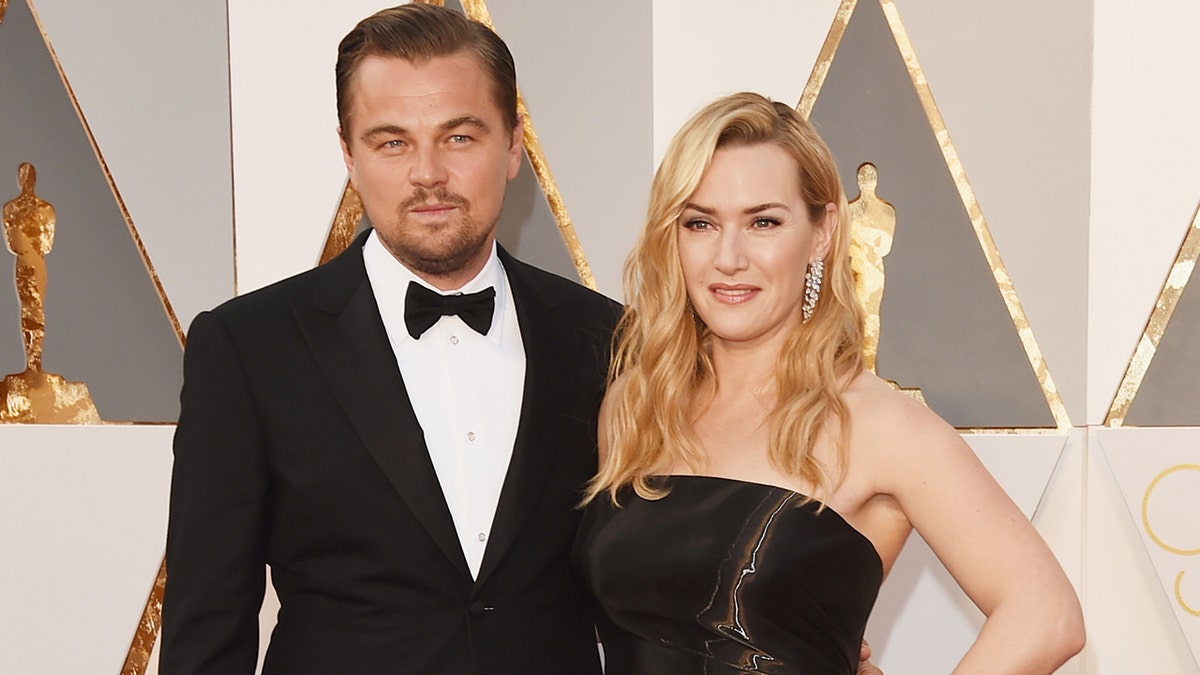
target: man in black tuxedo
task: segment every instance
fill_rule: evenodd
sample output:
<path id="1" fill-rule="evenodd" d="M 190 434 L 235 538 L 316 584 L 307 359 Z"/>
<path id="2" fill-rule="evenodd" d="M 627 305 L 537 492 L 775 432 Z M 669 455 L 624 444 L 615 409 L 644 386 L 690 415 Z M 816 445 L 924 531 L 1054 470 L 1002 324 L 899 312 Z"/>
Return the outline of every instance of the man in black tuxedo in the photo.
<path id="1" fill-rule="evenodd" d="M 349 175 L 374 226 L 334 261 L 198 315 L 189 331 L 172 484 L 160 673 L 253 673 L 257 656 L 258 618 L 268 564 L 281 606 L 264 665 L 265 673 L 458 674 L 599 673 L 591 610 L 568 561 L 582 486 L 595 470 L 595 423 L 618 306 L 596 293 L 515 260 L 493 242 L 506 184 L 518 173 L 523 143 L 511 54 L 495 33 L 451 10 L 414 3 L 382 11 L 360 23 L 340 44 L 337 71 L 339 130 Z"/>

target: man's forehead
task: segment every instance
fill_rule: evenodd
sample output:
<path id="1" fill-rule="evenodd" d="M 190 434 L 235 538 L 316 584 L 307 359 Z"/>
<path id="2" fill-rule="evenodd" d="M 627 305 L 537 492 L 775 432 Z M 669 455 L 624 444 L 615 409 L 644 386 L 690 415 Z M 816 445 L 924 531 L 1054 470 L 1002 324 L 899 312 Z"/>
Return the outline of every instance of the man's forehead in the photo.
<path id="1" fill-rule="evenodd" d="M 348 91 L 347 123 L 355 128 L 354 134 L 363 133 L 351 117 L 371 127 L 376 126 L 377 116 L 389 117 L 387 122 L 404 127 L 425 126 L 442 126 L 456 119 L 475 119 L 489 127 L 503 127 L 503 114 L 493 97 L 493 88 L 477 58 L 468 52 L 457 53 L 414 61 L 395 56 L 371 55 L 364 57 Z"/>

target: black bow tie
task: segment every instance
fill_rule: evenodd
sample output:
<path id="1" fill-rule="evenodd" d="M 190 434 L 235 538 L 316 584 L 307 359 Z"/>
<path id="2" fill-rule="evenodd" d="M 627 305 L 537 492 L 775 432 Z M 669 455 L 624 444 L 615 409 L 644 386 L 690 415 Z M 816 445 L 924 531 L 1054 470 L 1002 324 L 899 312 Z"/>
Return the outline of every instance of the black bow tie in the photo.
<path id="1" fill-rule="evenodd" d="M 476 293 L 448 295 L 439 294 L 411 280 L 405 298 L 405 321 L 409 333 L 414 339 L 418 339 L 444 315 L 456 315 L 471 328 L 482 335 L 487 335 L 493 320 L 495 289 L 491 287 Z"/>

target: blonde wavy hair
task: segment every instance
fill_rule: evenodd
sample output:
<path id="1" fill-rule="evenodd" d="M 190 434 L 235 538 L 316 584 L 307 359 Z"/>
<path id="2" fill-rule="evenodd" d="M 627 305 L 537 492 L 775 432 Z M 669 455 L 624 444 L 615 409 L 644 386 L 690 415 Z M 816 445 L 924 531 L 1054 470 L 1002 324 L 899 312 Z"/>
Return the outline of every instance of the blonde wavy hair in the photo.
<path id="1" fill-rule="evenodd" d="M 695 438 L 689 413 L 693 397 L 706 381 L 717 381 L 710 353 L 711 333 L 691 310 L 677 248 L 679 217 L 719 148 L 773 143 L 795 159 L 799 169 L 796 177 L 814 224 L 826 217 L 826 204 L 836 204 L 839 216 L 847 216 L 846 200 L 832 154 L 812 126 L 792 108 L 754 93 L 738 93 L 712 102 L 688 121 L 674 137 L 653 180 L 646 224 L 623 269 L 627 304 L 617 330 L 606 405 L 607 456 L 586 491 L 585 504 L 605 491 L 616 504 L 618 491 L 628 484 L 643 498 L 658 499 L 666 492 L 650 483 L 650 477 L 668 470 L 681 457 L 694 472 L 703 469 L 706 460 Z M 813 498 L 827 498 L 844 476 L 846 438 L 849 434 L 849 416 L 842 398 L 842 388 L 862 370 L 863 314 L 856 292 L 849 256 L 850 224 L 843 222 L 835 228 L 825 266 L 824 283 L 812 317 L 788 336 L 775 369 L 776 403 L 769 415 L 769 460 L 782 472 L 800 477 L 816 487 Z M 827 466 L 810 452 L 820 437 L 828 432 L 837 447 L 837 466 Z"/>

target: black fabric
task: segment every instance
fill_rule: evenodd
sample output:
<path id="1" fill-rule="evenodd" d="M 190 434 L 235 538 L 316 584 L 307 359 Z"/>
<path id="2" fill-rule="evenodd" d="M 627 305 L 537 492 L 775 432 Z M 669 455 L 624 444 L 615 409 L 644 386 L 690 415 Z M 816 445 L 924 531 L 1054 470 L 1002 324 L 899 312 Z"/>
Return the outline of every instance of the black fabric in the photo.
<path id="1" fill-rule="evenodd" d="M 598 622 L 608 675 L 662 675 L 756 673 L 835 675 L 856 673 L 864 629 L 882 580 L 882 564 L 872 544 L 829 508 L 818 513 L 818 504 L 784 488 L 713 477 L 675 476 L 658 479 L 671 492 L 659 501 L 642 500 L 630 489 L 622 490 L 617 508 L 603 494 L 587 506 L 574 554 L 604 617 Z"/>
<path id="2" fill-rule="evenodd" d="M 495 289 L 490 287 L 476 293 L 444 295 L 433 291 L 411 280 L 406 291 L 404 316 L 407 330 L 414 339 L 418 339 L 443 316 L 456 315 L 471 328 L 482 335 L 486 335 L 492 323 L 495 304 Z"/>
<path id="3" fill-rule="evenodd" d="M 268 675 L 380 674 L 524 675 L 530 673 L 599 674 L 591 607 L 569 560 L 570 548 L 578 525 L 580 489 L 595 470 L 595 420 L 603 389 L 617 304 L 578 285 L 523 264 L 499 250 L 513 296 L 526 356 L 522 410 L 510 463 L 478 577 L 471 577 L 411 402 L 389 342 L 361 258 L 365 232 L 344 254 L 319 268 L 233 300 L 196 318 L 188 334 L 181 415 L 175 436 L 160 674 L 251 675 L 258 653 L 258 617 L 268 564 L 281 607 L 262 671 Z"/>

